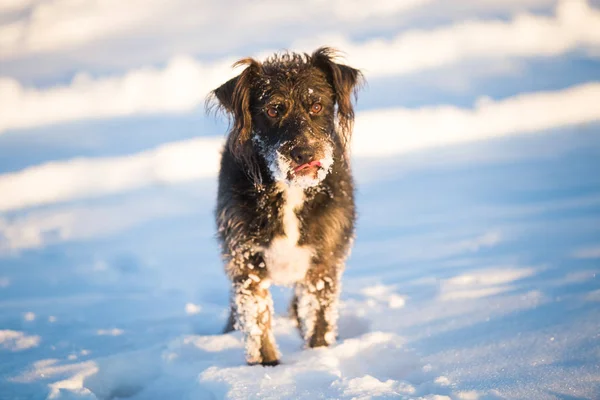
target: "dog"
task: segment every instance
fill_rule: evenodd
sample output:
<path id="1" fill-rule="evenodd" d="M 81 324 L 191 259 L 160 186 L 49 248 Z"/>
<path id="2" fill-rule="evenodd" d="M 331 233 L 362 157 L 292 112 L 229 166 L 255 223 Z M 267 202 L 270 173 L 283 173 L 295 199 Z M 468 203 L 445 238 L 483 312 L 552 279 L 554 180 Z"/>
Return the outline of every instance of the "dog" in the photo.
<path id="1" fill-rule="evenodd" d="M 323 46 L 311 54 L 287 52 L 275 54 L 262 62 L 249 58 L 239 60 L 233 67 L 245 67 L 241 73 L 210 93 L 208 104 L 224 111 L 231 116 L 230 129 L 221 157 L 216 210 L 217 235 L 221 246 L 226 273 L 232 284 L 229 320 L 224 332 L 238 329 L 244 336 L 247 364 L 278 365 L 280 356 L 272 331 L 273 304 L 269 289 L 270 285 L 294 285 L 294 294 L 290 308 L 307 347 L 329 346 L 336 341 L 339 297 L 342 271 L 353 240 L 356 215 L 354 197 L 354 185 L 350 167 L 349 148 L 354 117 L 353 102 L 364 77 L 359 70 L 337 62 L 338 51 Z"/>

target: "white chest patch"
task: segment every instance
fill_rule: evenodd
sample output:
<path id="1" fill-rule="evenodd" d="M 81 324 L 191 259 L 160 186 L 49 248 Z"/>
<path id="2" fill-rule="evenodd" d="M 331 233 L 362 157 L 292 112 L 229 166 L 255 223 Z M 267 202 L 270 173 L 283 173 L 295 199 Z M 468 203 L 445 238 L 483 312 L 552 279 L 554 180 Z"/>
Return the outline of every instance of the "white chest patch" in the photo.
<path id="1" fill-rule="evenodd" d="M 302 188 L 294 186 L 289 187 L 285 184 L 281 184 L 283 191 L 285 202 L 283 206 L 283 227 L 285 234 L 274 238 L 269 247 L 263 250 L 263 255 L 270 278 L 273 283 L 279 285 L 289 285 L 303 280 L 310 265 L 314 250 L 308 246 L 298 246 L 298 241 L 300 237 L 300 222 L 296 215 L 296 211 L 301 207 L 304 202 L 304 192 Z"/>

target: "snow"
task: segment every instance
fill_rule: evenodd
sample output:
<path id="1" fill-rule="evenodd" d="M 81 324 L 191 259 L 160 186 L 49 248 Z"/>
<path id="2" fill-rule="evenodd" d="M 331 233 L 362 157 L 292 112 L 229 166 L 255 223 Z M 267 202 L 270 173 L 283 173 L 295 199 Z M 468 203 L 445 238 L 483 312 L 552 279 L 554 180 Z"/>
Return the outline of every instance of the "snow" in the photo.
<path id="1" fill-rule="evenodd" d="M 31 348 L 38 346 L 40 341 L 40 337 L 35 335 L 30 336 L 22 332 L 10 330 L 0 330 L 0 345 L 2 349 L 13 351 L 19 351 Z"/>
<path id="2" fill-rule="evenodd" d="M 23 315 L 23 319 L 26 321 L 34 321 L 36 317 L 35 313 L 31 312 L 27 312 Z"/>
<path id="3" fill-rule="evenodd" d="M 185 306 L 185 310 L 187 314 L 191 315 L 198 314 L 200 313 L 202 309 L 200 305 L 197 305 L 193 303 L 187 303 Z"/>
<path id="4" fill-rule="evenodd" d="M 267 14 L 260 7 L 229 1 L 203 6 L 203 12 L 189 13 L 190 2 L 88 2 L 11 0 L 0 20 L 0 41 L 8 43 L 8 53 L 0 51 L 0 399 L 162 400 L 167 399 L 600 399 L 600 157 L 600 11 L 597 0 L 380 1 L 368 10 L 341 2 L 312 2 L 309 8 L 278 1 Z M 338 320 L 338 332 L 328 334 L 329 348 L 308 349 L 287 310 L 294 289 L 263 282 L 272 294 L 247 308 L 270 317 L 282 364 L 275 367 L 247 366 L 242 333 L 221 334 L 229 316 L 231 289 L 215 237 L 214 211 L 219 154 L 228 123 L 200 111 L 205 94 L 240 71 L 229 68 L 234 59 L 249 55 L 261 58 L 282 47 L 310 51 L 324 44 L 340 47 L 348 64 L 363 69 L 369 85 L 359 92 L 351 154 L 357 186 L 357 237 L 343 275 L 339 307 L 326 317 Z M 300 288 L 300 312 L 308 321 L 316 301 L 308 288 Z M 246 18 L 233 24 L 227 10 L 240 9 Z M 59 35 L 77 24 L 80 35 Z M 95 10 L 101 10 L 99 18 L 80 23 Z M 319 280 L 313 290 L 323 290 L 327 283 Z M 131 29 L 96 29 L 104 25 Z M 258 273 L 264 265 L 247 265 Z"/>
<path id="5" fill-rule="evenodd" d="M 110 329 L 101 329 L 97 330 L 97 335 L 100 335 L 117 336 L 121 335 L 125 332 L 121 329 L 117 328 L 114 328 Z"/>
<path id="6" fill-rule="evenodd" d="M 268 341 L 274 344 L 274 352 L 278 354 L 277 348 L 274 342 L 271 331 L 267 327 L 272 325 L 273 313 L 273 303 L 271 294 L 268 292 L 263 296 L 256 293 L 252 293 L 247 287 L 253 280 L 249 279 L 241 283 L 237 283 L 233 285 L 232 294 L 232 305 L 235 310 L 236 320 L 234 326 L 236 330 L 243 332 L 246 342 L 245 347 L 246 361 L 251 364 L 275 360 L 263 360 L 261 353 L 261 348 L 266 347 L 262 345 L 263 341 L 263 332 L 268 332 Z"/>
<path id="7" fill-rule="evenodd" d="M 352 156 L 363 158 L 402 156 L 415 151 L 499 137 L 527 134 L 596 122 L 600 117 L 595 104 L 600 95 L 600 83 L 591 82 L 559 90 L 522 94 L 483 104 L 478 101 L 474 108 L 438 105 L 415 109 L 400 107 L 364 111 L 357 114 L 352 141 Z M 163 184 L 175 184 L 213 178 L 218 172 L 220 150 L 223 144 L 223 137 L 201 137 L 169 143 L 134 154 L 118 157 L 95 157 L 53 161 L 29 167 L 19 171 L 0 175 L 0 193 L 11 193 L 11 196 L 0 196 L 0 212 L 7 212 L 29 207 L 42 206 L 103 195 L 112 195 Z M 0 214 L 0 227 L 8 232 L 9 242 L 35 248 L 42 232 L 24 229 L 3 219 Z M 62 235 L 68 234 L 61 229 L 65 219 L 81 220 L 81 216 L 66 213 L 52 218 L 42 218 L 38 223 L 41 230 L 56 230 Z M 271 171 L 281 180 L 286 180 L 289 164 L 284 156 L 271 154 Z M 330 152 L 321 161 L 323 168 L 321 174 L 331 165 Z M 309 186 L 316 184 L 315 180 L 305 177 L 302 184 Z M 97 223 L 85 224 L 87 229 L 94 229 Z M 390 135 L 390 131 L 407 133 L 402 135 Z M 378 170 L 377 176 L 386 173 Z M 512 117 L 519 114 L 518 120 Z M 90 211 L 86 208 L 81 213 Z"/>
<path id="8" fill-rule="evenodd" d="M 271 175 L 275 181 L 287 184 L 289 186 L 297 186 L 305 189 L 311 187 L 313 187 L 320 183 L 331 169 L 333 164 L 333 151 L 331 143 L 326 143 L 322 144 L 324 155 L 319 161 L 321 165 L 315 177 L 307 175 L 298 176 L 292 174 L 293 170 L 290 159 L 279 151 L 288 143 L 286 142 L 277 143 L 274 145 L 268 145 L 263 141 L 259 135 L 255 133 L 253 140 L 259 147 L 267 163 Z M 290 180 L 290 174 L 294 177 Z"/>
<path id="9" fill-rule="evenodd" d="M 491 18 L 473 18 L 430 29 L 403 29 L 391 38 L 374 38 L 355 40 L 328 31 L 316 36 L 309 27 L 306 36 L 294 33 L 303 25 L 297 18 L 315 21 L 315 16 L 326 16 L 324 23 L 331 23 L 332 10 L 313 12 L 314 6 L 328 4 L 324 1 L 286 14 L 294 17 L 295 30 L 285 29 L 286 23 L 278 19 L 277 23 L 258 23 L 264 29 L 274 29 L 267 36 L 281 37 L 284 31 L 295 39 L 287 48 L 310 52 L 325 43 L 345 50 L 350 64 L 369 72 L 370 76 L 385 77 L 413 74 L 425 70 L 445 67 L 483 58 L 492 69 L 500 60 L 556 56 L 579 51 L 594 51 L 600 43 L 600 12 L 585 0 L 562 0 L 546 15 L 522 12 L 511 15 L 508 21 Z M 139 67 L 137 58 L 133 64 L 138 67 L 123 75 L 95 78 L 85 73 L 76 74 L 70 82 L 42 89 L 28 86 L 8 77 L 0 77 L 0 108 L 6 111 L 0 116 L 0 132 L 10 129 L 23 128 L 97 117 L 111 118 L 128 115 L 141 115 L 149 113 L 188 111 L 201 104 L 207 92 L 233 76 L 228 67 L 236 60 L 231 55 L 247 56 L 236 43 L 229 52 L 219 49 L 229 56 L 219 60 L 203 63 L 177 53 L 182 49 L 178 43 L 163 69 L 156 68 L 156 60 L 148 62 L 152 65 Z M 73 8 L 85 12 L 66 13 L 59 16 L 37 9 L 36 17 L 28 23 L 21 21 L 0 30 L 3 39 L 0 57 L 5 56 L 7 67 L 18 75 L 19 60 L 22 68 L 23 59 L 12 60 L 10 56 L 32 57 L 37 51 L 19 52 L 31 46 L 32 35 L 41 46 L 52 42 L 50 34 L 82 18 L 88 22 L 89 13 L 99 4 L 86 0 L 77 7 L 62 6 L 65 10 Z M 49 69 L 60 68 L 55 74 L 62 76 L 73 71 L 73 63 L 86 66 L 90 64 L 59 53 Z M 438 0 L 431 8 L 424 8 L 425 15 L 444 9 L 449 14 L 475 8 L 474 4 L 449 6 Z M 97 54 L 94 40 L 86 48 L 95 62 L 104 62 L 105 71 L 115 65 L 109 51 L 102 55 Z M 95 32 L 116 34 L 110 29 L 116 15 L 123 14 L 110 8 L 101 11 L 109 26 L 96 25 Z M 149 7 L 136 0 L 128 11 L 136 18 L 148 17 Z M 182 40 L 189 46 L 190 37 L 211 36 L 223 30 L 223 22 L 217 23 L 201 35 L 195 34 Z M 138 52 L 160 52 L 166 45 L 162 44 L 155 46 L 139 46 Z M 271 49 L 260 49 L 259 58 L 281 48 L 281 43 L 273 44 Z M 118 59 L 131 59 L 133 53 L 126 47 Z M 84 38 L 79 35 L 68 35 L 63 32 L 61 39 Z M 248 29 L 254 29 L 258 24 L 250 17 Z M 272 13 L 256 13 L 258 18 L 270 17 Z M 362 6 L 356 16 L 369 15 Z M 246 4 L 223 6 L 238 10 Z M 164 12 L 154 9 L 160 19 L 165 20 Z M 180 18 L 176 18 L 176 31 L 180 32 Z M 345 4 L 342 9 L 355 11 L 354 7 Z M 193 26 L 206 26 L 206 20 Z M 70 29 L 85 31 L 82 26 Z M 496 0 L 484 4 L 507 2 Z M 236 24 L 232 29 L 245 29 Z M 93 21 L 104 20 L 95 15 Z M 537 3 L 549 0 L 529 0 Z M 162 8 L 167 3 L 157 2 Z M 161 65 L 167 60 L 160 58 Z M 124 7 L 115 3 L 113 7 Z"/>
<path id="10" fill-rule="evenodd" d="M 573 256 L 576 258 L 589 259 L 600 259 L 600 245 L 596 246 L 588 247 L 577 249 L 573 252 Z"/>
<path id="11" fill-rule="evenodd" d="M 49 236 L 39 247 L 3 258 L 14 267 L 2 269 L 8 283 L 3 289 L 0 343 L 2 392 L 14 397 L 29 395 L 57 399 L 271 398 L 326 399 L 400 398 L 453 399 L 550 398 L 565 396 L 593 398 L 598 391 L 598 331 L 600 318 L 597 250 L 600 218 L 599 182 L 591 167 L 600 153 L 600 134 L 590 131 L 578 136 L 567 131 L 563 134 L 534 136 L 462 147 L 462 157 L 439 167 L 426 161 L 446 157 L 439 149 L 419 154 L 421 165 L 407 159 L 355 160 L 360 216 L 356 243 L 343 279 L 338 341 L 329 348 L 305 349 L 297 328 L 286 315 L 291 291 L 272 287 L 275 307 L 274 334 L 283 358 L 280 367 L 246 366 L 241 333 L 219 334 L 227 319 L 229 290 L 213 236 L 212 201 L 202 185 L 160 187 L 146 193 L 129 195 L 131 199 L 152 198 L 169 205 L 172 191 L 185 194 L 194 207 L 183 204 L 181 213 L 151 213 L 126 226 L 118 220 L 122 207 L 105 214 L 116 228 L 61 240 Z M 548 156 L 545 150 L 566 133 L 577 142 Z M 401 170 L 405 173 L 373 179 L 372 168 Z M 18 296 L 19 290 L 41 293 L 36 296 Z M 493 151 L 496 158 L 484 160 L 480 154 Z M 123 198 L 124 210 L 138 203 Z M 107 200 L 99 199 L 88 206 L 102 206 Z M 445 196 L 429 196 L 441 191 Z M 515 152 L 526 147 L 530 152 Z"/>

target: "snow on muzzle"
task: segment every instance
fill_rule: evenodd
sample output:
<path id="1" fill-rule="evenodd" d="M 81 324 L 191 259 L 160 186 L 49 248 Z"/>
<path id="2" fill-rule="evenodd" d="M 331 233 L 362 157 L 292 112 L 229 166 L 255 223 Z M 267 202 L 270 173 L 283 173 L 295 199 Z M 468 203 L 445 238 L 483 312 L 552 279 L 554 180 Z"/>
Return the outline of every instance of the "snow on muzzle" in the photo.
<path id="1" fill-rule="evenodd" d="M 291 186 L 299 186 L 304 188 L 313 187 L 322 182 L 329 172 L 333 164 L 333 149 L 331 144 L 327 142 L 323 143 L 316 143 L 310 146 L 304 145 L 300 145 L 292 146 L 289 142 L 285 142 L 275 147 L 272 151 L 265 154 L 265 158 L 274 181 L 283 182 Z"/>

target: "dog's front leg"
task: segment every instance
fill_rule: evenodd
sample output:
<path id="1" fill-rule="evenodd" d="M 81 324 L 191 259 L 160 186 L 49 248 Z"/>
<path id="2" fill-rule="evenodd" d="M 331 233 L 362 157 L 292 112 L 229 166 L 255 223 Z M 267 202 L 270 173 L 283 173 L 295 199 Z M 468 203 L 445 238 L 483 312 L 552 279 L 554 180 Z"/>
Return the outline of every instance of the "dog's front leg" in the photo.
<path id="1" fill-rule="evenodd" d="M 262 279 L 259 274 L 250 270 L 248 274 L 242 275 L 233 280 L 232 301 L 232 311 L 235 329 L 240 331 L 244 334 L 246 351 L 246 359 L 249 364 L 278 365 L 279 355 L 272 331 L 273 307 L 271 295 L 268 289 L 267 279 Z"/>
<path id="2" fill-rule="evenodd" d="M 339 297 L 339 275 L 333 271 L 318 271 L 318 268 L 316 273 L 314 270 L 308 272 L 305 281 L 296 284 L 294 302 L 292 308 L 298 320 L 300 331 L 305 341 L 306 346 L 313 348 L 314 347 L 327 346 L 335 343 L 337 332 L 338 309 Z"/>

